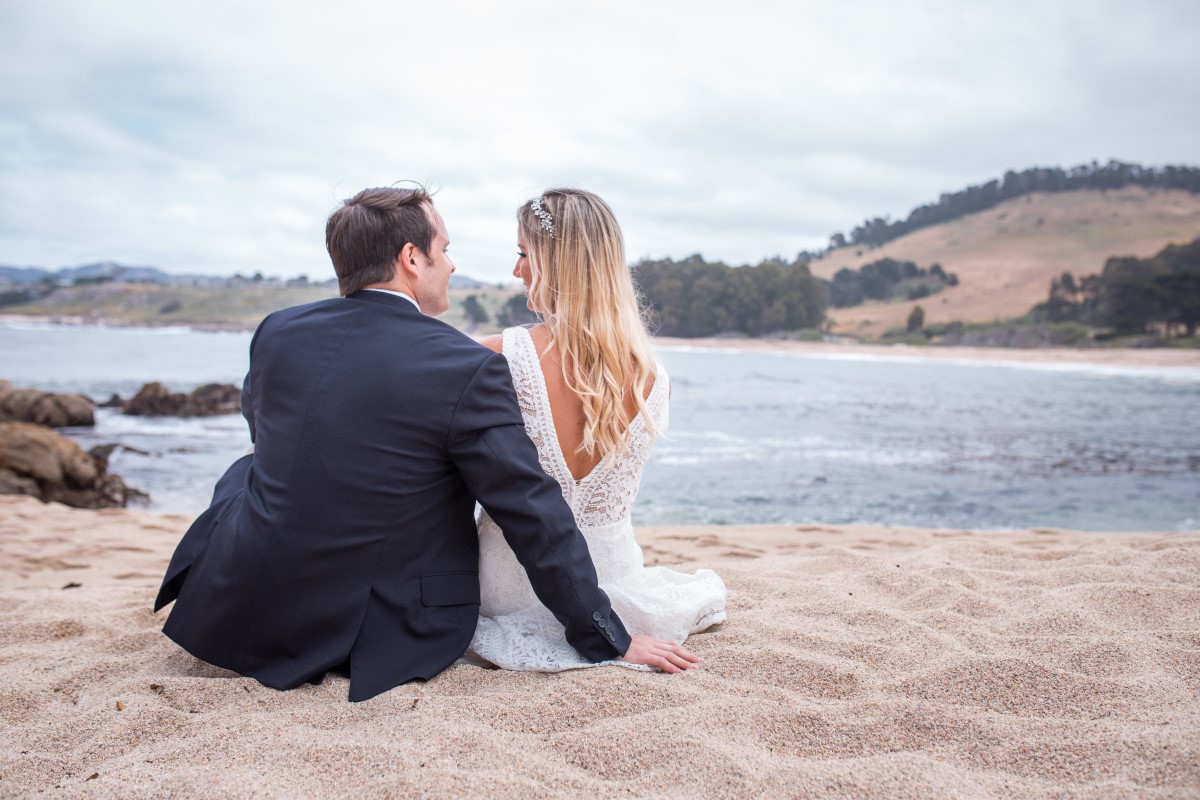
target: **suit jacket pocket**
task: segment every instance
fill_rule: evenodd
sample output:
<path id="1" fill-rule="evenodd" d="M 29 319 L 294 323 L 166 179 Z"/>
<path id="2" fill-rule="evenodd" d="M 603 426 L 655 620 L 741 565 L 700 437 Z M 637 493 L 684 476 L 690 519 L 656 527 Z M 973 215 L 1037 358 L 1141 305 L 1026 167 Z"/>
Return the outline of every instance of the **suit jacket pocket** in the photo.
<path id="1" fill-rule="evenodd" d="M 421 575 L 421 587 L 422 605 L 427 606 L 446 606 L 472 604 L 478 605 L 480 601 L 480 593 L 479 578 L 476 572 L 459 571 Z"/>

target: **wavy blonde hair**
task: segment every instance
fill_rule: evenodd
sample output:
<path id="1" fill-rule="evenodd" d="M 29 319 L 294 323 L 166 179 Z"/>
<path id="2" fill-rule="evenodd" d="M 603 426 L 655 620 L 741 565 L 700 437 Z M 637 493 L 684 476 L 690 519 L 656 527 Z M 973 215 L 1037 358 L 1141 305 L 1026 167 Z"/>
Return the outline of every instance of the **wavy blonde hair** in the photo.
<path id="1" fill-rule="evenodd" d="M 552 345 L 558 349 L 566 384 L 582 399 L 585 421 L 581 450 L 591 456 L 621 451 L 627 444 L 630 420 L 625 411 L 625 393 L 630 391 L 649 431 L 654 436 L 653 421 L 645 403 L 646 388 L 656 373 L 656 362 L 626 257 L 621 230 L 610 207 L 597 195 L 577 189 L 558 188 L 545 191 L 539 199 L 554 223 L 552 235 L 532 208 L 535 198 L 521 206 L 517 214 L 531 264 L 531 282 L 528 292 L 531 307 L 543 317 Z"/>

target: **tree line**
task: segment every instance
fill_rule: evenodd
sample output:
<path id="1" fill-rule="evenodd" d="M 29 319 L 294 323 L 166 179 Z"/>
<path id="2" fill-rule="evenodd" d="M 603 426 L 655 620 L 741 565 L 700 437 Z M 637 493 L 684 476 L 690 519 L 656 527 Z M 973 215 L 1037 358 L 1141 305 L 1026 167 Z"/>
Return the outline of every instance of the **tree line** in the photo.
<path id="1" fill-rule="evenodd" d="M 731 267 L 721 262 L 707 262 L 698 254 L 683 260 L 643 260 L 632 268 L 652 328 L 660 335 L 687 338 L 732 334 L 754 336 L 821 328 L 828 306 L 841 307 L 857 305 L 867 300 L 918 299 L 959 283 L 957 277 L 936 264 L 925 270 L 912 262 L 882 259 L 855 270 L 841 269 L 831 282 L 813 277 L 806 261 L 798 259 L 790 264 L 772 258 L 755 266 Z M 525 324 L 537 318 L 527 310 L 524 294 L 516 294 L 496 314 L 496 324 L 502 327 Z M 468 321 L 477 324 L 487 322 L 488 314 L 473 294 L 462 301 Z"/>
<path id="2" fill-rule="evenodd" d="M 807 262 L 798 260 L 788 265 L 771 259 L 753 267 L 734 268 L 720 262 L 706 262 L 699 254 L 683 260 L 643 260 L 634 267 L 635 278 L 652 319 L 652 326 L 659 335 L 692 338 L 735 332 L 756 336 L 783 331 L 818 328 L 824 320 L 827 300 L 825 286 L 810 273 Z"/>
<path id="3" fill-rule="evenodd" d="M 1055 167 L 1037 167 L 1018 172 L 1009 171 L 1001 178 L 955 192 L 942 194 L 937 202 L 921 206 L 913 210 L 906 219 L 893 221 L 886 217 L 871 219 L 852 229 L 849 235 L 834 233 L 830 239 L 830 249 L 851 245 L 878 246 L 894 240 L 914 231 L 992 208 L 1004 201 L 1035 192 L 1052 192 L 1118 189 L 1131 186 L 1160 189 L 1176 189 L 1200 194 L 1200 168 L 1184 166 L 1144 167 L 1140 165 L 1113 160 L 1103 165 L 1095 162 L 1066 169 Z"/>
<path id="4" fill-rule="evenodd" d="M 1168 336 L 1178 330 L 1193 337 L 1200 322 L 1200 237 L 1188 244 L 1169 245 L 1150 258 L 1114 257 L 1107 259 L 1101 273 L 1077 278 L 1068 271 L 1052 281 L 1047 301 L 1035 307 L 1031 315 L 1035 321 L 1058 322 L 1075 322 L 1110 329 L 1117 334 L 1136 334 L 1159 328 Z"/>

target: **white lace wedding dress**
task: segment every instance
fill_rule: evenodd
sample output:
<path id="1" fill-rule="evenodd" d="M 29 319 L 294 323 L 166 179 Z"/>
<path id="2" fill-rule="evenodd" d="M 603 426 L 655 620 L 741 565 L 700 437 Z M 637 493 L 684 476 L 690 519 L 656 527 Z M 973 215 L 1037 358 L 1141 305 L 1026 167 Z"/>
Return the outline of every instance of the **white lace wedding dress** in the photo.
<path id="1" fill-rule="evenodd" d="M 561 485 L 563 494 L 588 545 L 602 587 L 629 632 L 681 643 L 691 634 L 725 620 L 725 586 L 712 570 L 700 569 L 692 576 L 660 567 L 645 567 L 641 549 L 635 539 L 630 514 L 654 438 L 640 413 L 632 422 L 628 449 L 604 457 L 588 475 L 578 481 L 573 478 L 560 449 L 537 351 L 527 328 L 510 328 L 503 332 L 503 352 L 508 360 L 526 430 L 537 448 L 542 468 Z M 566 641 L 564 629 L 535 596 L 526 574 L 494 521 L 484 512 L 478 520 L 480 547 L 481 614 L 468 657 L 512 670 L 555 671 L 591 666 Z M 646 403 L 657 433 L 666 432 L 668 422 L 669 379 L 661 363 Z"/>

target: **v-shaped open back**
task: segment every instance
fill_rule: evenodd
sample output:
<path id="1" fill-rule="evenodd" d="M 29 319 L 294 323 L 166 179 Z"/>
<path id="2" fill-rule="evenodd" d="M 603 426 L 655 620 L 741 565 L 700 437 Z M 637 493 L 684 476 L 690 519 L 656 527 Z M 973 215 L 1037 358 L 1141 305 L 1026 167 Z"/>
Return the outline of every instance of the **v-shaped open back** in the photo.
<path id="1" fill-rule="evenodd" d="M 653 439 L 640 410 L 630 422 L 627 448 L 606 454 L 587 474 L 577 478 L 572 474 L 560 444 L 547 385 L 535 344 L 528 328 L 508 328 L 502 335 L 502 351 L 508 360 L 526 429 L 538 450 L 542 468 L 559 483 L 568 502 L 577 513 L 611 522 L 621 519 L 629 513 Z M 662 364 L 657 362 L 655 382 L 645 402 L 652 419 L 655 434 L 665 433 L 668 422 L 669 379 Z"/>

